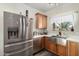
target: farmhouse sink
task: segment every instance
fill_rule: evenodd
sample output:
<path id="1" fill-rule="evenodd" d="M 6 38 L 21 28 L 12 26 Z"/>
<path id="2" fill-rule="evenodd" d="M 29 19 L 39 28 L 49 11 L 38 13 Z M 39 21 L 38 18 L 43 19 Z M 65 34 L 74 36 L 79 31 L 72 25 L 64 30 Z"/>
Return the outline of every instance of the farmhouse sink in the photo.
<path id="1" fill-rule="evenodd" d="M 64 45 L 65 46 L 67 41 L 67 37 L 57 36 L 52 36 L 51 35 L 50 40 L 58 44 Z"/>

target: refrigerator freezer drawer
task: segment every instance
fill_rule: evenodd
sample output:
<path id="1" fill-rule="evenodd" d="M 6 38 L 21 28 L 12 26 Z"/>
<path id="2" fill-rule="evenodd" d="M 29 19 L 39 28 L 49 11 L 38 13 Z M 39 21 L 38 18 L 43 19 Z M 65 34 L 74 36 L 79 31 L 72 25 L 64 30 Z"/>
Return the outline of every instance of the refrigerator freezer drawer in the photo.
<path id="1" fill-rule="evenodd" d="M 15 51 L 20 50 L 24 48 L 28 48 L 28 47 L 32 46 L 32 41 L 29 41 L 29 42 L 22 44 L 11 46 L 9 44 L 9 47 L 5 47 L 5 53 L 9 53 Z"/>
<path id="2" fill-rule="evenodd" d="M 10 56 L 32 56 L 33 55 L 32 51 L 33 53 L 33 48 L 31 47 L 23 51 L 13 54 L 9 55 Z"/>

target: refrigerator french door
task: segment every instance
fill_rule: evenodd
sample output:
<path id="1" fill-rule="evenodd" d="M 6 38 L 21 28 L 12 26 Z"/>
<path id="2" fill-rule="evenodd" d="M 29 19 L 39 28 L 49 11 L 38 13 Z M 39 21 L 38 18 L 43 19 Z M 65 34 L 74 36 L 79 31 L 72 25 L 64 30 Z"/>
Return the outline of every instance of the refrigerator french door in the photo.
<path id="1" fill-rule="evenodd" d="M 26 35 L 27 31 L 27 27 L 28 28 L 26 24 L 27 24 L 27 18 L 28 20 L 27 16 L 25 16 L 13 13 L 8 12 L 4 12 L 4 55 L 18 56 L 23 55 L 24 56 L 25 55 L 31 55 L 32 53 L 31 54 L 32 51 L 32 40 L 30 40 L 26 39 L 27 33 Z M 29 54 L 29 53 L 30 53 L 30 54 Z"/>

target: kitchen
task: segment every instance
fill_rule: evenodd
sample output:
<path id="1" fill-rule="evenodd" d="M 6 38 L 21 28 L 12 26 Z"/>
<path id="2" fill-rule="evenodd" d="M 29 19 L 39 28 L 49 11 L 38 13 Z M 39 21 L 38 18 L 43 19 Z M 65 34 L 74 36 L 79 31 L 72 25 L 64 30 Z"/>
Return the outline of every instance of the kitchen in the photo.
<path id="1" fill-rule="evenodd" d="M 0 28 L 1 28 L 0 31 L 0 55 L 3 56 L 79 56 L 79 26 L 78 28 L 79 22 L 78 24 L 79 20 L 78 21 L 79 17 L 79 4 L 73 3 L 3 3 L 1 4 L 0 5 L 0 20 L 1 18 L 0 25 L 1 23 Z"/>

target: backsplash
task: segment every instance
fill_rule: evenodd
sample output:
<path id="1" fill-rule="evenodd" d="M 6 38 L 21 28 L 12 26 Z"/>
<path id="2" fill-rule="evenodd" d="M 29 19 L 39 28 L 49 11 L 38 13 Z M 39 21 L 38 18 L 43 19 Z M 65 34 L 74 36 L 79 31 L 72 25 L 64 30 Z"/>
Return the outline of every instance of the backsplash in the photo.
<path id="1" fill-rule="evenodd" d="M 44 35 L 45 33 L 45 36 L 48 32 L 47 29 L 35 29 L 37 30 L 33 32 L 33 35 Z"/>
<path id="2" fill-rule="evenodd" d="M 74 36 L 79 36 L 79 32 L 74 31 L 74 32 L 67 31 L 63 31 L 62 34 L 62 36 L 67 36 L 65 37 Z M 58 35 L 58 31 L 51 31 L 53 32 L 48 32 L 48 35 Z"/>

